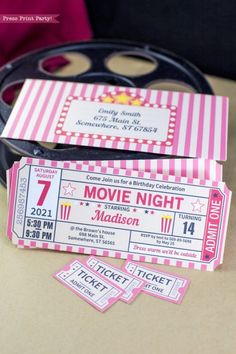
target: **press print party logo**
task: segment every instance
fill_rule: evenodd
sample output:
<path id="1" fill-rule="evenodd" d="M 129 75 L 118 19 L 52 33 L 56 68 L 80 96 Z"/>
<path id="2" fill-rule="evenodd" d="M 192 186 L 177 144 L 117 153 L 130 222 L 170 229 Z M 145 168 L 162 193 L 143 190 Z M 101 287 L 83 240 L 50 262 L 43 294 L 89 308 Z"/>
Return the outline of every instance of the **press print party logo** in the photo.
<path id="1" fill-rule="evenodd" d="M 163 215 L 161 218 L 161 233 L 169 234 L 168 233 L 170 232 L 172 224 L 173 218 L 172 216 L 168 215 Z"/>
<path id="2" fill-rule="evenodd" d="M 63 220 L 69 220 L 71 211 L 72 204 L 70 203 L 61 203 L 60 208 L 60 218 Z"/>
<path id="3" fill-rule="evenodd" d="M 50 23 L 59 23 L 58 18 L 59 14 L 0 14 L 0 23 L 15 24 L 15 23 L 19 24 L 32 23 L 43 23 L 41 24 Z"/>

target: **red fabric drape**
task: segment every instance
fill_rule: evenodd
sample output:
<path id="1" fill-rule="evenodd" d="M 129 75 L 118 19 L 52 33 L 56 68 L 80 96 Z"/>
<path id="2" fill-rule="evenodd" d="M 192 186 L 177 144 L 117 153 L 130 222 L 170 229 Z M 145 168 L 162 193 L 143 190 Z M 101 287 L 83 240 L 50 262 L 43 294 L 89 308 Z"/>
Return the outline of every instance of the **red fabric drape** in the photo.
<path id="1" fill-rule="evenodd" d="M 18 56 L 31 50 L 38 49 L 47 46 L 73 41 L 78 41 L 84 39 L 89 39 L 92 37 L 92 33 L 88 18 L 87 12 L 84 0 L 36 0 L 32 1 L 18 0 L 11 1 L 7 0 L 0 0 L 0 14 L 59 14 L 58 20 L 59 24 L 48 24 L 44 23 L 37 24 L 33 23 L 27 24 L 16 24 L 0 23 L 0 65 Z"/>

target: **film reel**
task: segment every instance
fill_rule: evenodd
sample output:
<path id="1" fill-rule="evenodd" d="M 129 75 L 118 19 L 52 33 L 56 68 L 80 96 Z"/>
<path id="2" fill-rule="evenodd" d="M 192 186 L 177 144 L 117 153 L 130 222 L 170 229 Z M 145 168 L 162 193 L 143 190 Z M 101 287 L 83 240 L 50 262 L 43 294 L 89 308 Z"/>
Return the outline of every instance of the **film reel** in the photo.
<path id="1" fill-rule="evenodd" d="M 106 84 L 134 87 L 154 87 L 162 82 L 169 82 L 185 86 L 185 90 L 191 90 L 198 93 L 213 94 L 212 89 L 200 71 L 184 59 L 162 49 L 143 44 L 130 42 L 97 40 L 96 41 L 82 42 L 51 47 L 24 55 L 5 65 L 0 72 L 0 133 L 2 132 L 12 109 L 11 104 L 14 98 L 13 91 L 19 89 L 26 78 L 32 78 Z M 135 152 L 73 146 L 59 144 L 53 147 L 49 147 L 35 142 L 3 139 L 0 143 L 0 179 L 2 183 L 6 184 L 6 170 L 10 168 L 14 161 L 18 160 L 23 156 L 60 160 L 99 160 L 159 158 L 163 158 L 166 156 L 160 155 Z M 62 70 L 70 61 L 71 55 L 78 53 L 83 60 L 75 66 L 78 70 L 74 72 Z M 123 73 L 118 70 L 121 66 L 114 64 L 114 58 L 118 61 L 125 57 L 130 62 L 129 69 L 127 65 L 123 65 Z M 143 65 L 138 65 L 141 59 Z"/>

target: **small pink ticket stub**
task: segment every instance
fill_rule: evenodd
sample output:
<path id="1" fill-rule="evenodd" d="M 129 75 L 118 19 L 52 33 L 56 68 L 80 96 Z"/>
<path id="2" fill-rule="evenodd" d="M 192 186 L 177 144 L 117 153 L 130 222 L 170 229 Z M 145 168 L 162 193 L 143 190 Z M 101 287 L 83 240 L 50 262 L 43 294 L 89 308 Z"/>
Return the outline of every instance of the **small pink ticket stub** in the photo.
<path id="1" fill-rule="evenodd" d="M 115 303 L 123 295 L 124 291 L 110 282 L 106 278 L 99 274 L 98 274 L 89 268 L 83 263 L 76 259 L 71 262 L 55 273 L 52 276 L 65 286 L 101 312 L 105 311 Z"/>
<path id="2" fill-rule="evenodd" d="M 142 291 L 152 296 L 178 304 L 181 303 L 184 296 L 190 283 L 191 282 L 187 279 L 174 274 L 169 273 L 149 267 L 127 260 L 123 268 L 130 274 L 146 282 L 146 284 Z"/>
<path id="3" fill-rule="evenodd" d="M 11 182 L 11 190 L 9 202 L 8 227 L 8 235 L 14 244 L 21 247 L 34 247 L 119 258 L 127 258 L 140 261 L 193 268 L 203 270 L 213 270 L 222 263 L 230 203 L 231 193 L 222 181 L 201 180 L 185 177 L 160 175 L 153 173 L 77 163 L 22 158 L 20 162 L 13 166 Z"/>
<path id="4" fill-rule="evenodd" d="M 101 260 L 95 257 L 91 256 L 86 260 L 86 264 L 95 271 L 100 274 L 109 279 L 111 282 L 120 287 L 126 292 L 122 295 L 120 299 L 127 303 L 131 303 L 141 291 L 145 283 L 142 279 L 138 279 L 116 267 Z"/>
<path id="5" fill-rule="evenodd" d="M 168 155 L 192 157 L 221 160 L 226 160 L 227 150 L 228 98 L 224 97 L 190 93 L 160 91 L 135 88 L 106 86 L 93 84 L 27 79 L 22 89 L 5 127 L 1 137 L 6 138 L 89 146 L 154 153 L 159 153 Z"/>

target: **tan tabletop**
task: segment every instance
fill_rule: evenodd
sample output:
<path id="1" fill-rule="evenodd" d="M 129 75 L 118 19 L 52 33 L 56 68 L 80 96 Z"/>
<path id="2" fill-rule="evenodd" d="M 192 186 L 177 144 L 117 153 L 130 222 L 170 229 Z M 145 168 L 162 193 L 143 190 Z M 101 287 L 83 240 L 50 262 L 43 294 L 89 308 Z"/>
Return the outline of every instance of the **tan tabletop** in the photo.
<path id="1" fill-rule="evenodd" d="M 6 191 L 1 185 L 0 190 L 0 277 L 1 281 L 0 292 L 0 354 L 76 354 L 120 354 L 171 354 L 176 353 L 187 354 L 236 354 L 236 225 L 234 219 L 236 208 L 236 198 L 232 199 L 231 212 L 223 265 L 214 272 L 203 272 L 164 266 L 157 267 L 188 277 L 191 281 L 189 290 L 181 305 L 176 305 L 145 295 L 140 296 L 130 306 L 120 301 L 104 314 L 100 313 L 65 288 L 50 275 L 73 258 L 76 254 L 39 250 L 21 250 L 12 245 L 5 235 L 7 209 L 6 198 Z M 215 78 L 209 78 L 216 93 L 229 96 L 230 100 L 229 148 L 228 160 L 224 165 L 224 178 L 231 190 L 236 191 L 236 99 L 236 82 Z M 121 265 L 123 261 L 112 259 L 108 259 L 112 263 Z"/>

